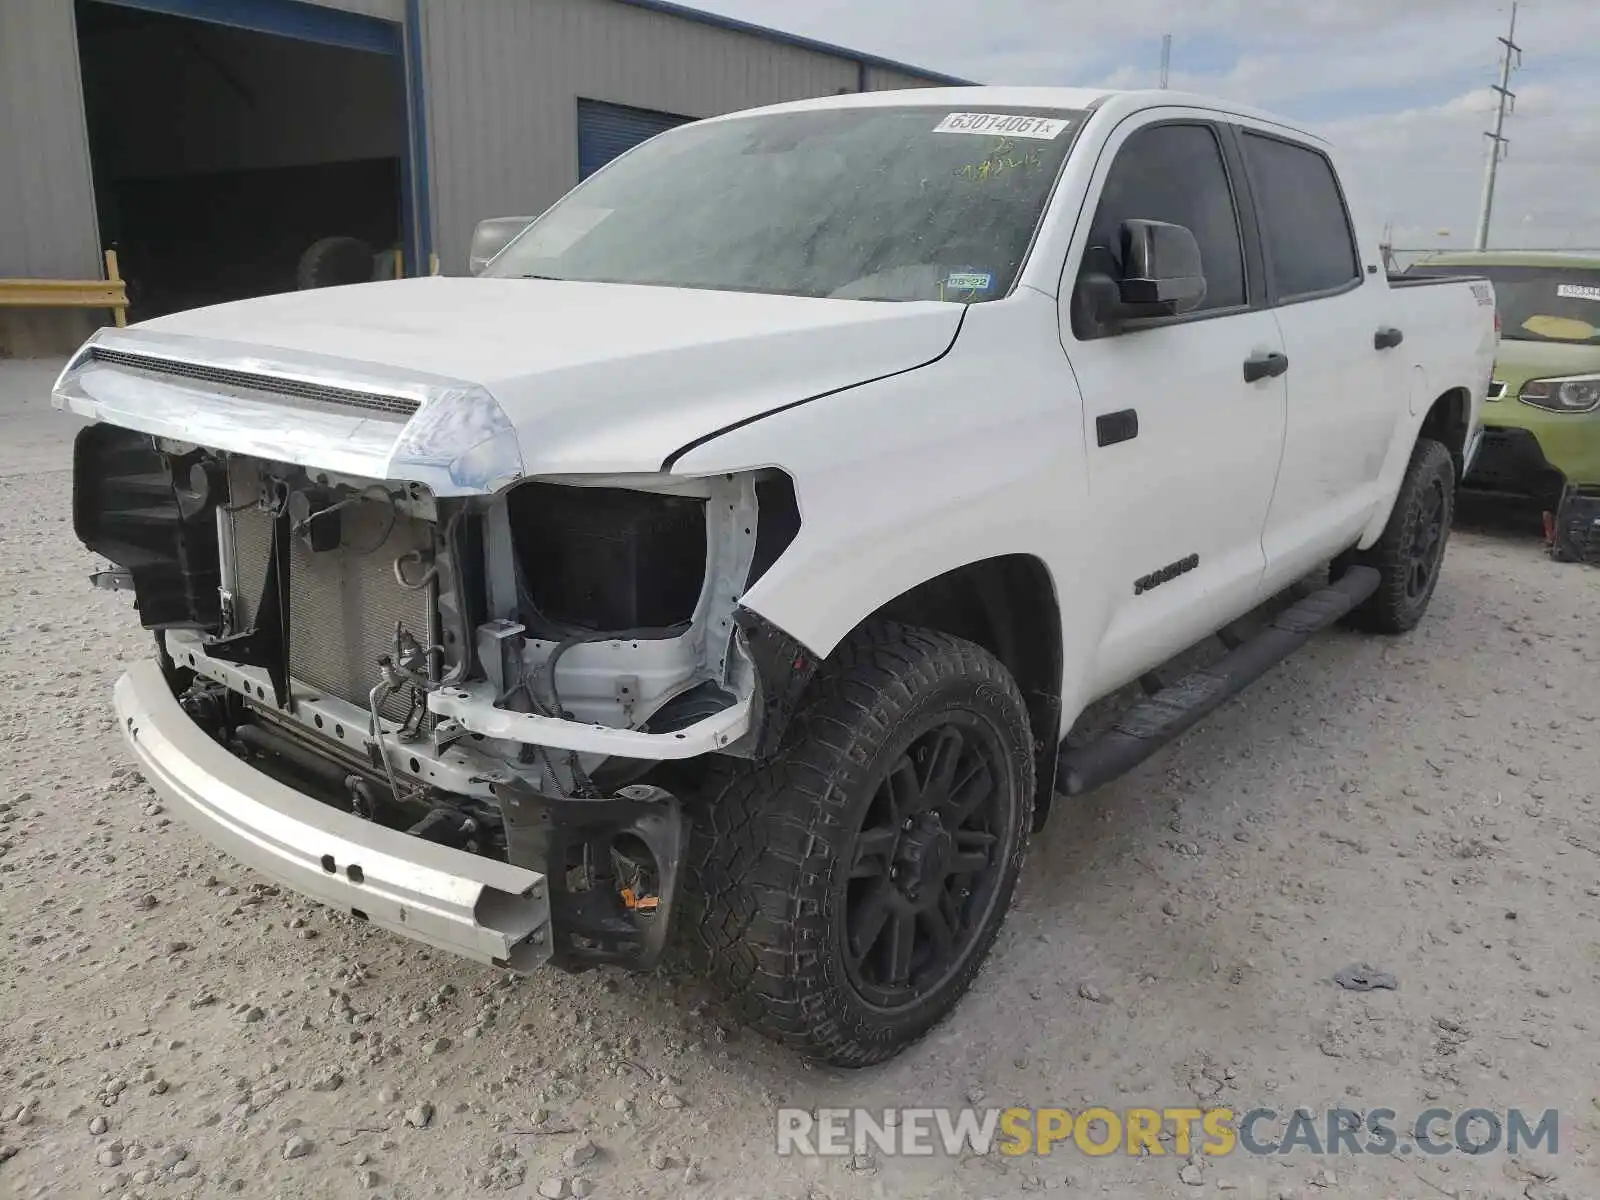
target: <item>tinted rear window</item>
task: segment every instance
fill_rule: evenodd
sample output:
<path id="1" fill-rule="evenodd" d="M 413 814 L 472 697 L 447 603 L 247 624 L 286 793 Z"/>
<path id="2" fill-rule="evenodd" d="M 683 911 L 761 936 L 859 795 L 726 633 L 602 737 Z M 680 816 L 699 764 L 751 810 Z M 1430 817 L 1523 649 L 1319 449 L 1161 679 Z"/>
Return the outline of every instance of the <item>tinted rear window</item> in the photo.
<path id="1" fill-rule="evenodd" d="M 1360 277 L 1359 260 L 1344 202 L 1330 161 L 1314 149 L 1246 132 L 1243 141 L 1252 181 L 1257 190 L 1261 227 L 1269 251 L 1271 272 L 1279 296 L 1289 298 L 1341 287 Z"/>

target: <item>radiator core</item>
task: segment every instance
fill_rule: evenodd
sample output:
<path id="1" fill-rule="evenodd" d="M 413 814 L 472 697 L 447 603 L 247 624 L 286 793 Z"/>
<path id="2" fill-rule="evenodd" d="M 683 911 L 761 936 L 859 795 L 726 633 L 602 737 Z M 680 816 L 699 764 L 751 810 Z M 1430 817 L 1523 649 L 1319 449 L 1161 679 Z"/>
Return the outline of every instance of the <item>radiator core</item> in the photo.
<path id="1" fill-rule="evenodd" d="M 378 503 L 363 502 L 341 511 L 341 544 L 337 549 L 314 553 L 300 537 L 291 539 L 289 558 L 289 675 L 296 683 L 366 709 L 370 690 L 379 678 L 378 659 L 392 653 L 397 620 L 424 646 L 437 641 L 433 586 L 413 590 L 401 586 L 394 574 L 394 559 L 411 551 L 422 552 L 425 563 L 432 560 L 433 526 Z M 274 517 L 253 505 L 231 514 L 236 629 L 250 629 L 261 600 L 270 553 Z M 410 698 L 405 693 L 388 696 L 381 710 L 385 717 L 400 722 L 406 715 Z M 407 565 L 407 578 L 414 581 L 426 570 L 413 558 Z"/>

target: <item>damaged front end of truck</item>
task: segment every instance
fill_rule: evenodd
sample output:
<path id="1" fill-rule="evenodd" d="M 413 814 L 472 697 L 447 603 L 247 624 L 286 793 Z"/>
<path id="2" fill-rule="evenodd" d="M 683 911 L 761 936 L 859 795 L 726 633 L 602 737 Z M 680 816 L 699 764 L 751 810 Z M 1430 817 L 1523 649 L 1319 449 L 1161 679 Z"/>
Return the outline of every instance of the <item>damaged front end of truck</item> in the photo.
<path id="1" fill-rule="evenodd" d="M 154 786 L 209 839 L 289 886 L 406 936 L 499 966 L 618 964 L 645 969 L 659 960 L 680 888 L 689 817 L 663 766 L 713 755 L 754 758 L 768 752 L 805 677 L 805 651 L 739 601 L 799 530 L 793 483 L 777 469 L 699 479 L 659 475 L 527 477 L 513 428 L 482 387 L 304 356 L 280 363 L 261 351 L 129 331 L 97 335 L 68 365 L 55 386 L 55 404 L 92 419 L 75 444 L 74 524 L 80 540 L 114 565 L 94 578 L 99 586 L 130 590 L 158 654 L 126 674 L 116 688 L 117 721 Z"/>

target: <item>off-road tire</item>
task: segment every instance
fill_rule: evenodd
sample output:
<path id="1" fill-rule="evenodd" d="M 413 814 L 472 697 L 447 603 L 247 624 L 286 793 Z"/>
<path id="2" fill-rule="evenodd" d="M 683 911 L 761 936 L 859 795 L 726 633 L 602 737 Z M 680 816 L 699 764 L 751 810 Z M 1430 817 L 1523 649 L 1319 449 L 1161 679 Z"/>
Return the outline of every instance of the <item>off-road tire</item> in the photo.
<path id="1" fill-rule="evenodd" d="M 1354 628 L 1373 633 L 1398 634 L 1415 628 L 1427 609 L 1440 574 L 1454 511 L 1456 480 L 1454 465 L 1447 447 L 1435 440 L 1424 438 L 1417 441 L 1387 525 L 1378 541 L 1366 551 L 1349 551 L 1334 561 L 1332 575 L 1336 578 L 1349 565 L 1367 565 L 1379 570 L 1381 580 L 1377 591 L 1347 616 L 1344 622 Z M 1425 584 L 1419 589 L 1410 585 L 1419 564 L 1414 553 L 1420 531 L 1432 518 L 1440 521 Z"/>
<path id="2" fill-rule="evenodd" d="M 1032 822 L 1035 775 L 1027 710 L 1013 678 L 991 654 L 975 644 L 938 632 L 875 621 L 853 634 L 819 669 L 772 761 L 732 773 L 715 796 L 702 796 L 692 837 L 680 930 L 689 963 L 732 1001 L 739 1016 L 756 1030 L 813 1058 L 849 1068 L 890 1058 L 922 1036 L 955 1006 L 981 968 L 1010 906 Z M 1009 815 L 1009 828 L 992 853 L 992 899 L 982 917 L 967 922 L 966 958 L 957 958 L 945 980 L 897 1011 L 868 1005 L 847 974 L 843 926 L 857 833 L 891 767 L 952 712 L 974 738 L 993 737 L 985 752 L 998 765 L 994 804 Z"/>
<path id="3" fill-rule="evenodd" d="M 361 239 L 345 236 L 334 236 L 320 239 L 307 248 L 298 261 L 296 273 L 297 291 L 373 281 L 375 273 L 375 257 L 373 249 Z"/>

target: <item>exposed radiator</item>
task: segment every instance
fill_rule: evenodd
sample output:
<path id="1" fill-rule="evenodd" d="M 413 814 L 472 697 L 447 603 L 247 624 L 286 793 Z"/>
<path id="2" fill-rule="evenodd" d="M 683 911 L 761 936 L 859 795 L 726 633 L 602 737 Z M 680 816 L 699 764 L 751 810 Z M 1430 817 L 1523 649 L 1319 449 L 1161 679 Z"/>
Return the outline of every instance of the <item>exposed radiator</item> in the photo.
<path id="1" fill-rule="evenodd" d="M 399 586 L 393 571 L 394 558 L 414 549 L 432 557 L 433 526 L 378 504 L 362 503 L 342 511 L 342 544 L 337 550 L 315 553 L 298 538 L 291 540 L 289 579 L 289 676 L 298 683 L 366 709 L 370 689 L 378 681 L 378 657 L 392 652 L 396 621 L 400 621 L 421 643 L 432 644 L 437 638 L 431 586 L 413 591 Z M 236 628 L 250 628 L 262 594 L 271 547 L 273 517 L 253 505 L 231 514 Z M 407 716 L 408 694 L 391 695 L 382 706 L 383 716 L 398 721 Z M 408 566 L 410 579 L 422 573 L 415 561 Z"/>

